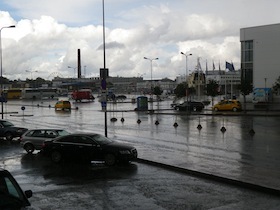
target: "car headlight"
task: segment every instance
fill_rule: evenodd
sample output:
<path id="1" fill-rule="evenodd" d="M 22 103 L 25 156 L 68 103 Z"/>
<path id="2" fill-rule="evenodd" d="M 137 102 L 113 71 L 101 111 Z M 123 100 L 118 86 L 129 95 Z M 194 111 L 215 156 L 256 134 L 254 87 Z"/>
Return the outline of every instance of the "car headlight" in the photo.
<path id="1" fill-rule="evenodd" d="M 129 150 L 120 150 L 120 152 L 119 150 L 120 154 L 124 155 L 128 155 L 131 154 Z"/>

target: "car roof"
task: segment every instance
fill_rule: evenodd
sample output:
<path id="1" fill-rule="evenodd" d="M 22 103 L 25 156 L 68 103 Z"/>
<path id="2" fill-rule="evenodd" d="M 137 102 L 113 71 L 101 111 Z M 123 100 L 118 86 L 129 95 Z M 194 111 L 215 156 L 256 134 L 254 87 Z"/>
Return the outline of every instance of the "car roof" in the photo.
<path id="1" fill-rule="evenodd" d="M 5 174 L 9 173 L 6 169 L 0 168 L 0 172 Z"/>
<path id="2" fill-rule="evenodd" d="M 69 134 L 70 135 L 99 135 L 101 134 L 90 132 L 77 132 Z"/>
<path id="3" fill-rule="evenodd" d="M 227 100 L 223 100 L 221 101 L 226 101 L 239 102 L 239 100 L 233 99 L 225 99 Z"/>
<path id="4" fill-rule="evenodd" d="M 57 137 L 54 139 L 66 138 L 64 137 L 71 136 L 80 135 L 85 136 L 100 135 L 101 135 L 101 134 L 90 132 L 91 133 L 87 132 L 74 132 L 76 133 L 72 133 L 62 136 Z"/>
<path id="5" fill-rule="evenodd" d="M 25 133 L 29 133 L 35 131 L 67 131 L 64 129 L 51 129 L 47 128 L 49 129 L 30 129 Z"/>
<path id="6" fill-rule="evenodd" d="M 45 129 L 46 128 L 43 128 L 39 129 L 29 129 L 29 131 L 43 130 L 66 130 L 64 129 L 53 129 L 49 128 Z"/>

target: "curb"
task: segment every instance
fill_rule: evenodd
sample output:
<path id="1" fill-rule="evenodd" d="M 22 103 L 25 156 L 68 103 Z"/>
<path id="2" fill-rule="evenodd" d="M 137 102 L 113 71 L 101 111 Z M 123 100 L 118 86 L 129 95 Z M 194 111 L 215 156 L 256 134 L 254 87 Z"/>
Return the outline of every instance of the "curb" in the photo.
<path id="1" fill-rule="evenodd" d="M 280 196 L 280 190 L 267 187 L 251 183 L 233 179 L 223 177 L 215 175 L 197 171 L 189 169 L 179 167 L 161 163 L 144 159 L 138 158 L 137 158 L 136 162 L 147 164 L 165 169 L 172 171 L 178 172 L 196 177 L 214 181 L 224 183 L 230 185 L 244 188 L 256 191 L 273 195 Z"/>

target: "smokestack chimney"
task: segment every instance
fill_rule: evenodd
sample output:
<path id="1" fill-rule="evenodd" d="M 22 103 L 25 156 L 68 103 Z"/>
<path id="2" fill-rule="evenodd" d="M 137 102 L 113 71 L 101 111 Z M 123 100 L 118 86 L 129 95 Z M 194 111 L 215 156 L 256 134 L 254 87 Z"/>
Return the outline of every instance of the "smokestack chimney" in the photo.
<path id="1" fill-rule="evenodd" d="M 80 49 L 78 49 L 78 64 L 77 65 L 78 69 L 77 73 L 78 71 L 78 78 L 81 78 L 81 60 Z"/>

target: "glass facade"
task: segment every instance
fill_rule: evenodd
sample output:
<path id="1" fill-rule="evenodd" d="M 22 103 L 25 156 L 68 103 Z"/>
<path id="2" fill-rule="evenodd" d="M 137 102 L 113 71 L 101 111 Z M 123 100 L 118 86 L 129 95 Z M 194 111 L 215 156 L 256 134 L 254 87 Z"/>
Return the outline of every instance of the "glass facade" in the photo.
<path id="1" fill-rule="evenodd" d="M 241 79 L 244 80 L 249 81 L 252 85 L 253 83 L 253 40 L 248 40 L 246 41 L 242 41 L 241 44 Z"/>

